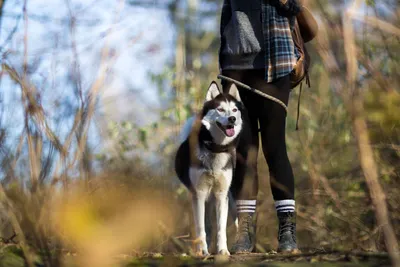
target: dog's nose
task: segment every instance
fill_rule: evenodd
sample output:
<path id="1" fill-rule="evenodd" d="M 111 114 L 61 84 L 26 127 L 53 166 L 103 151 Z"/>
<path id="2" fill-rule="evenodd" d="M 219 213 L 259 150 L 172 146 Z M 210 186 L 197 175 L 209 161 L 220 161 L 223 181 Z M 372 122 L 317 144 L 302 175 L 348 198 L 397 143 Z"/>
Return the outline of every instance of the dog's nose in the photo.
<path id="1" fill-rule="evenodd" d="M 234 116 L 230 116 L 228 119 L 229 122 L 231 123 L 235 123 L 236 119 L 236 117 Z"/>

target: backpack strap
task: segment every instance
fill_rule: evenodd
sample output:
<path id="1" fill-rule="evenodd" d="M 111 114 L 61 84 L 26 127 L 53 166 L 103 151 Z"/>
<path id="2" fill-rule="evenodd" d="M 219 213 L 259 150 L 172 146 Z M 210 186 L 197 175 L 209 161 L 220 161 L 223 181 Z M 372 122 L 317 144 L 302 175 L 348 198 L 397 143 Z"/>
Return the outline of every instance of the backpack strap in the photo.
<path id="1" fill-rule="evenodd" d="M 300 108 L 300 100 L 302 89 L 302 83 L 300 83 L 299 94 L 298 101 L 297 112 L 296 127 L 296 132 L 299 128 L 299 124 Z"/>
<path id="2" fill-rule="evenodd" d="M 318 24 L 316 20 L 313 15 L 308 8 L 303 5 L 300 12 L 298 13 L 296 17 L 298 22 L 300 31 L 303 39 L 305 43 L 309 42 L 315 38 L 317 36 L 318 32 Z"/>
<path id="3" fill-rule="evenodd" d="M 302 86 L 303 82 L 300 83 L 300 84 L 298 100 L 297 112 L 296 125 L 296 132 L 299 128 L 299 124 L 300 110 L 300 102 L 302 90 Z M 311 87 L 309 75 L 308 71 L 306 71 L 305 78 L 306 79 L 305 81 L 309 88 Z"/>

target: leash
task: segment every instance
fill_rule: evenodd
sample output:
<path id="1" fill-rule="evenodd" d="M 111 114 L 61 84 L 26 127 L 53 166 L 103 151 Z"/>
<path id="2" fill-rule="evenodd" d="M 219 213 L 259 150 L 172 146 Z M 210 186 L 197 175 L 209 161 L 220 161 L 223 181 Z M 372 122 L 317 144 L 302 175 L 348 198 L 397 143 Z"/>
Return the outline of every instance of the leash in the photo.
<path id="1" fill-rule="evenodd" d="M 243 83 L 229 77 L 225 76 L 219 74 L 217 77 L 219 79 L 228 81 L 233 83 L 239 86 L 266 98 L 275 102 L 279 104 L 285 109 L 286 113 L 288 112 L 288 108 L 287 105 L 277 98 L 274 97 L 261 91 L 251 87 Z M 299 126 L 300 106 L 300 100 L 302 89 L 302 81 L 300 84 L 300 90 L 298 100 L 297 112 L 296 127 L 296 131 L 299 129 L 298 124 Z M 306 79 L 306 83 L 309 87 L 311 86 L 309 77 L 307 72 L 305 77 Z"/>
<path id="2" fill-rule="evenodd" d="M 287 105 L 277 98 L 276 98 L 257 89 L 251 87 L 243 83 L 231 78 L 219 74 L 217 77 L 217 78 L 231 82 L 241 87 L 251 91 L 277 103 L 279 104 L 285 109 L 286 113 L 288 112 L 288 108 Z"/>

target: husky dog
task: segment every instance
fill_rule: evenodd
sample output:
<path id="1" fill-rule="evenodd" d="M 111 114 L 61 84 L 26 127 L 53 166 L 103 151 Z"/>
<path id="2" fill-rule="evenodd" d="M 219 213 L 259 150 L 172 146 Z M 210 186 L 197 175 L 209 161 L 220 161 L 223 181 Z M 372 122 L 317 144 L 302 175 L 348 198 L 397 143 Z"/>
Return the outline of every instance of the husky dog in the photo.
<path id="1" fill-rule="evenodd" d="M 216 83 L 213 81 L 209 87 L 201 114 L 184 127 L 187 131 L 183 138 L 183 142 L 178 149 L 175 161 L 175 169 L 178 176 L 181 181 L 192 193 L 192 197 L 196 237 L 197 239 L 196 253 L 201 256 L 209 255 L 206 239 L 205 222 L 205 203 L 211 192 L 215 195 L 217 226 L 217 254 L 230 255 L 227 246 L 227 236 L 226 232 L 228 212 L 228 193 L 232 181 L 236 158 L 236 147 L 238 143 L 243 124 L 242 117 L 243 108 L 237 87 L 233 84 L 227 93 L 221 93 Z"/>

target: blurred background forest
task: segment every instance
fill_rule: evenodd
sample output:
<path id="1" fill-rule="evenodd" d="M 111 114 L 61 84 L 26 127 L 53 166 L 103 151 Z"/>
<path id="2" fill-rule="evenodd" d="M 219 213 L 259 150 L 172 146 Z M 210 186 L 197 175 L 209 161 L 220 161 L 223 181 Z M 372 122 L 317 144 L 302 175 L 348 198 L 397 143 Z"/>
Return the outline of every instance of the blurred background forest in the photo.
<path id="1" fill-rule="evenodd" d="M 222 0 L 164 0 L 90 1 L 0 0 L 0 212 L 2 247 L 0 258 L 18 266 L 40 262 L 46 266 L 61 266 L 71 258 L 82 266 L 109 266 L 117 255 L 138 255 L 145 252 L 174 253 L 188 252 L 193 238 L 190 234 L 191 212 L 188 192 L 177 180 L 171 166 L 178 143 L 180 130 L 186 119 L 198 111 L 202 104 L 207 86 L 218 75 L 219 22 Z M 311 88 L 303 87 L 300 110 L 300 129 L 295 131 L 299 87 L 294 89 L 290 99 L 287 126 L 287 145 L 296 180 L 296 202 L 298 217 L 298 241 L 301 248 L 315 248 L 398 252 L 397 243 L 400 233 L 400 9 L 398 0 L 303 0 L 319 21 L 319 36 L 306 45 L 311 55 Z M 257 251 L 267 252 L 277 247 L 277 228 L 267 169 L 263 157 L 259 157 L 260 187 L 257 228 Z M 21 250 L 22 258 L 5 258 L 16 247 Z M 229 243 L 233 242 L 234 232 L 230 225 Z"/>

